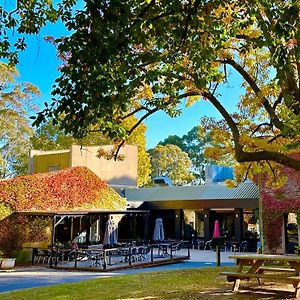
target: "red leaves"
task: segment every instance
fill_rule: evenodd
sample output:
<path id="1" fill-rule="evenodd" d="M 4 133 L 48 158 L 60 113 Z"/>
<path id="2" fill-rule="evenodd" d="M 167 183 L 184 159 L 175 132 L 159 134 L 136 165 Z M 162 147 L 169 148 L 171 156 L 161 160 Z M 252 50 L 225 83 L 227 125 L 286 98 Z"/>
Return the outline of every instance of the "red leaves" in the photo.
<path id="1" fill-rule="evenodd" d="M 55 211 L 79 209 L 87 206 L 92 207 L 92 203 L 106 203 L 100 194 L 101 190 L 110 188 L 103 181 L 87 168 L 83 167 L 76 167 L 57 172 L 45 173 L 18 177 L 13 179 L 5 180 L 0 182 L 0 201 L 10 205 L 14 211 Z M 110 190 L 110 193 L 116 196 L 114 191 Z"/>
<path id="2" fill-rule="evenodd" d="M 300 213 L 300 172 L 291 169 L 286 167 L 282 167 L 283 173 L 289 178 L 283 187 L 277 189 L 273 189 L 263 188 L 262 195 L 264 215 L 264 223 L 266 234 L 267 243 L 270 249 L 274 248 L 279 247 L 281 240 L 281 232 L 282 226 L 283 214 L 292 212 L 296 213 Z M 291 155 L 293 158 L 300 159 L 300 152 Z"/>

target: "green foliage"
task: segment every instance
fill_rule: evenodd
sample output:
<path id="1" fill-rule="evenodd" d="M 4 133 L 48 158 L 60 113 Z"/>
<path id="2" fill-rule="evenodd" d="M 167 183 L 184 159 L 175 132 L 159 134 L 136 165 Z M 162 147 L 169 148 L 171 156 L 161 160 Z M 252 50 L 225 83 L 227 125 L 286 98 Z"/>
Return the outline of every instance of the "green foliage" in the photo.
<path id="1" fill-rule="evenodd" d="M 161 145 L 165 145 L 172 144 L 178 146 L 182 151 L 187 153 L 191 161 L 192 165 L 192 172 L 195 178 L 205 180 L 205 174 L 204 165 L 210 163 L 214 163 L 214 161 L 210 159 L 205 158 L 204 153 L 205 146 L 207 145 L 210 140 L 209 136 L 207 135 L 203 137 L 199 134 L 199 126 L 195 126 L 185 135 L 181 137 L 174 135 L 169 136 L 163 141 L 158 143 Z"/>
<path id="2" fill-rule="evenodd" d="M 206 152 L 215 158 L 229 154 L 235 155 L 236 161 L 248 164 L 244 169 L 256 167 L 257 160 L 269 168 L 268 161 L 300 170 L 300 161 L 289 156 L 289 152 L 299 148 L 300 112 L 299 63 L 299 0 L 258 1 L 254 0 L 238 1 L 234 0 L 184 1 L 179 0 L 162 2 L 156 1 L 101 1 L 85 0 L 81 9 L 73 13 L 72 8 L 76 0 L 59 1 L 56 7 L 48 0 L 37 1 L 19 1 L 15 11 L 8 12 L 1 6 L 0 28 L 4 35 L 1 45 L 0 57 L 4 57 L 14 64 L 18 61 L 17 54 L 25 48 L 24 38 L 18 39 L 14 46 L 8 37 L 15 31 L 22 34 L 37 34 L 47 21 L 54 22 L 60 18 L 71 34 L 55 40 L 59 54 L 65 58 L 60 77 L 56 81 L 53 91 L 53 103 L 37 115 L 35 124 L 40 124 L 48 117 L 53 117 L 67 133 L 82 139 L 94 125 L 109 138 L 124 141 L 137 126 L 127 129 L 123 122 L 127 117 L 135 114 L 142 121 L 160 109 L 175 118 L 180 112 L 179 105 L 184 102 L 189 105 L 201 99 L 211 102 L 226 122 L 212 124 L 222 134 L 215 134 L 216 140 L 211 147 L 216 149 Z M 243 87 L 237 113 L 229 114 L 221 95 L 221 88 L 231 83 L 231 73 L 241 77 Z"/>
<path id="3" fill-rule="evenodd" d="M 178 146 L 172 145 L 165 145 L 167 146 L 157 145 L 151 152 L 152 177 L 161 176 L 169 176 L 172 181 L 174 185 L 179 185 L 189 183 L 193 180 L 193 176 L 190 171 L 191 167 L 191 162 L 187 154 L 181 150 Z"/>
<path id="4" fill-rule="evenodd" d="M 66 54 L 67 58 L 53 90 L 54 104 L 38 114 L 35 124 L 40 124 L 48 116 L 54 116 L 64 129 L 79 138 L 87 134 L 89 126 L 99 124 L 99 129 L 110 137 L 119 140 L 127 139 L 129 131 L 124 126 L 123 121 L 127 116 L 136 114 L 142 121 L 160 109 L 175 118 L 180 112 L 179 105 L 184 102 L 189 105 L 201 99 L 211 102 L 226 121 L 221 124 L 211 124 L 219 130 L 219 134 L 214 135 L 217 139 L 213 146 L 219 150 L 209 152 L 212 156 L 218 158 L 223 155 L 233 154 L 239 163 L 248 162 L 252 168 L 255 161 L 271 161 L 300 170 L 300 161 L 287 155 L 288 150 L 299 146 L 300 115 L 299 78 L 299 2 L 294 0 L 258 1 L 182 1 L 178 0 L 166 2 L 148 1 L 98 1 L 86 0 L 84 9 L 77 12 L 76 17 L 66 19 L 66 27 L 74 32 L 69 36 L 55 40 L 59 53 Z M 237 113 L 230 115 L 225 108 L 225 101 L 221 97 L 220 87 L 231 84 L 231 72 L 241 78 L 243 88 Z M 63 113 L 65 118 L 58 119 Z"/>
<path id="5" fill-rule="evenodd" d="M 46 242 L 48 246 L 51 242 L 52 217 L 34 216 L 24 216 L 16 214 L 12 214 L 0 222 L 0 251 L 2 251 L 5 257 L 15 257 L 21 262 L 26 259 L 27 259 L 27 255 L 21 251 L 25 243 L 31 244 L 37 242 Z"/>
<path id="6" fill-rule="evenodd" d="M 16 1 L 9 4 L 4 2 L 4 5 L 0 5 L 0 12 L 1 16 L 0 23 L 0 28 L 2 36 L 0 43 L 0 58 L 6 59 L 10 65 L 16 65 L 19 61 L 19 52 L 26 49 L 26 35 L 33 34 L 37 34 L 40 32 L 41 28 L 45 26 L 47 22 L 55 23 L 59 19 L 66 20 L 71 17 L 71 10 L 73 6 L 77 1 L 75 0 L 64 0 L 57 3 L 57 7 L 55 7 L 53 1 L 49 0 L 45 0 L 33 1 L 30 0 L 26 1 Z M 17 34 L 17 38 L 12 38 Z M 16 6 L 12 7 L 12 3 Z"/>
<path id="7" fill-rule="evenodd" d="M 5 203 L 0 202 L 0 221 L 8 216 L 13 212 L 11 208 L 7 205 L 3 204 Z"/>
<path id="8" fill-rule="evenodd" d="M 0 178 L 7 178 L 19 175 L 26 174 L 28 169 L 28 154 L 30 147 L 30 137 L 32 136 L 33 132 L 27 118 L 28 113 L 32 112 L 35 108 L 32 104 L 32 98 L 39 93 L 38 89 L 34 86 L 28 83 L 20 83 L 16 81 L 17 71 L 12 67 L 0 62 L 0 143 Z"/>

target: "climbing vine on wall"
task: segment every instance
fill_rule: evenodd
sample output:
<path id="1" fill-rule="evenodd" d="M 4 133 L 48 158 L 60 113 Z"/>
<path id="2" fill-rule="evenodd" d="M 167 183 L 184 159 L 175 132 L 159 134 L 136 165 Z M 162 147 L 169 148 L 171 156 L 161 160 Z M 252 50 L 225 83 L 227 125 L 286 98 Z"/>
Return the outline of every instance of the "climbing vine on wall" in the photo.
<path id="1" fill-rule="evenodd" d="M 263 188 L 262 193 L 264 224 L 264 228 L 266 240 L 269 250 L 273 251 L 280 246 L 281 242 L 281 235 L 283 220 L 283 215 L 291 212 L 296 213 L 298 217 L 300 213 L 300 172 L 284 167 L 283 166 L 281 170 L 283 175 L 287 177 L 287 181 L 282 187 L 275 189 Z M 294 158 L 300 159 L 300 153 L 292 154 Z"/>

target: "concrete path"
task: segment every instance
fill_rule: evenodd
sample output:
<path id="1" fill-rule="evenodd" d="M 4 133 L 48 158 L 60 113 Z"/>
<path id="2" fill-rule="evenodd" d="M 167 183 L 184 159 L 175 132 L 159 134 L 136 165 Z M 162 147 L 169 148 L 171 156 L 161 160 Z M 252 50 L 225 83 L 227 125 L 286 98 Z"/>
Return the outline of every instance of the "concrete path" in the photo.
<path id="1" fill-rule="evenodd" d="M 46 268 L 39 268 L 35 267 L 31 268 L 17 269 L 9 271 L 0 271 L 0 293 L 3 293 L 15 290 L 37 287 L 54 285 L 58 284 L 75 282 L 92 279 L 116 276 L 127 274 L 133 274 L 157 271 L 182 269 L 207 267 L 216 265 L 216 253 L 208 250 L 191 250 L 191 259 L 187 261 L 174 264 L 154 267 L 150 267 L 138 269 L 132 269 L 110 272 L 87 272 L 55 270 Z M 221 265 L 233 265 L 234 261 L 227 256 L 234 254 L 230 252 L 221 252 Z"/>

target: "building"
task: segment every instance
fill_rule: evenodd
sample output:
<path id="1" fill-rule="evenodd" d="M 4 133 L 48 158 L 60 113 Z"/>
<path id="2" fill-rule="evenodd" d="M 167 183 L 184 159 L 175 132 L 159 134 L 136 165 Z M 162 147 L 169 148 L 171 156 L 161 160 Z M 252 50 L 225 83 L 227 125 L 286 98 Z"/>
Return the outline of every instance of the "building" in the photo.
<path id="1" fill-rule="evenodd" d="M 65 169 L 71 167 L 83 166 L 88 168 L 99 177 L 110 185 L 137 186 L 137 146 L 131 145 L 126 145 L 120 149 L 120 154 L 125 159 L 116 161 L 113 159 L 108 160 L 103 157 L 97 157 L 97 153 L 100 147 L 106 151 L 110 152 L 113 148 L 113 145 L 95 146 L 86 146 L 72 145 L 69 150 L 48 151 L 36 150 L 30 150 L 29 169 L 29 174 L 40 173 Z"/>
<path id="2" fill-rule="evenodd" d="M 127 200 L 127 207 L 130 209 L 145 209 L 150 211 L 150 224 L 149 228 L 153 227 L 154 220 L 158 217 L 164 218 L 165 234 L 169 239 L 190 239 L 195 235 L 208 241 L 212 238 L 215 219 L 219 221 L 221 231 L 221 235 L 233 238 L 238 242 L 255 236 L 256 220 L 252 210 L 258 207 L 259 190 L 257 186 L 251 182 L 245 182 L 234 188 L 229 188 L 223 183 L 194 186 L 178 186 L 166 187 L 144 188 L 128 188 L 124 189 L 124 195 Z"/>

